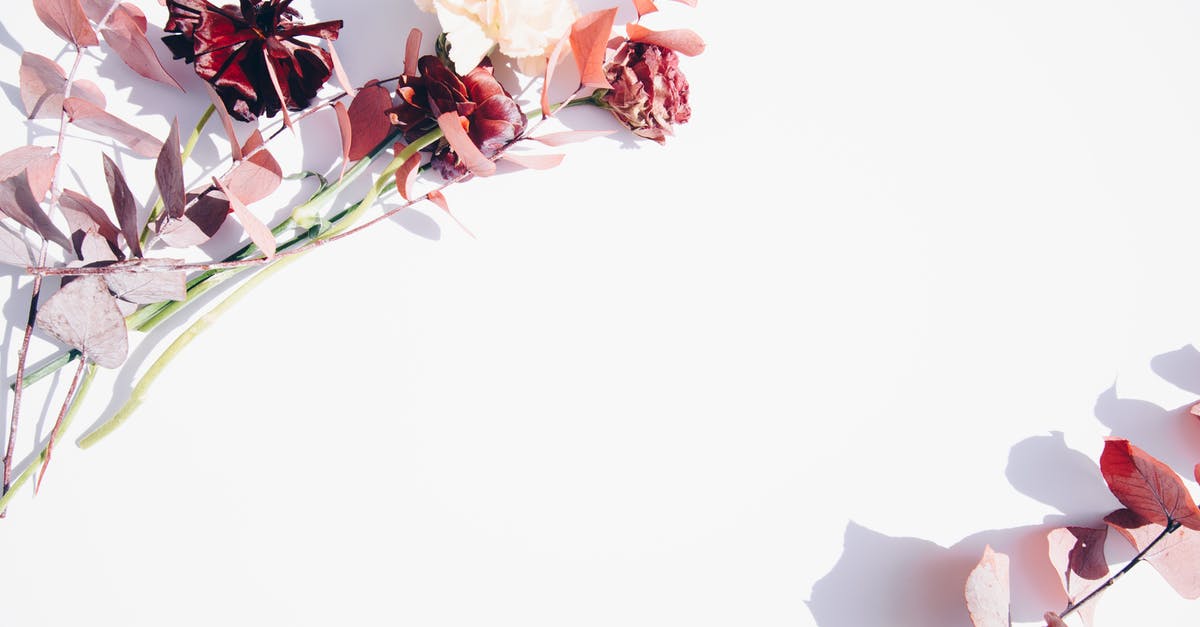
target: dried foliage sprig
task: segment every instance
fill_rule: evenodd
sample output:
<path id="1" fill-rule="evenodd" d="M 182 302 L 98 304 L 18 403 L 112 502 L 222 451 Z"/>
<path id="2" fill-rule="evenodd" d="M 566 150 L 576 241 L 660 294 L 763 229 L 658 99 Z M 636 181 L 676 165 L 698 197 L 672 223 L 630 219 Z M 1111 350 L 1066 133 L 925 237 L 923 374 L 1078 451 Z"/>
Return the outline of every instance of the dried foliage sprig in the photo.
<path id="1" fill-rule="evenodd" d="M 537 50 L 511 51 L 523 67 L 544 72 L 540 108 L 525 112 L 495 75 L 486 53 L 466 64 L 468 40 L 460 30 L 438 37 L 437 55 L 420 56 L 421 34 L 411 32 L 400 74 L 353 87 L 332 46 L 344 26 L 340 20 L 307 23 L 289 0 L 239 0 L 239 4 L 218 6 L 204 0 L 168 0 L 164 44 L 175 58 L 192 65 L 212 103 L 183 143 L 177 121 L 162 140 L 111 113 L 102 90 L 76 76 L 86 50 L 116 54 L 137 74 L 179 89 L 147 35 L 147 17 L 134 3 L 117 0 L 30 0 L 41 21 L 76 53 L 70 72 L 40 54 L 25 53 L 20 70 L 21 99 L 30 118 L 58 117 L 56 147 L 22 146 L 0 156 L 0 262 L 23 269 L 34 283 L 29 317 L 15 372 L 0 512 L 35 474 L 40 488 L 57 443 L 73 421 L 100 368 L 121 368 L 129 349 L 129 331 L 150 331 L 188 308 L 197 298 L 250 268 L 258 271 L 172 339 L 142 376 L 120 410 L 79 442 L 87 448 L 113 432 L 135 412 L 167 365 L 218 318 L 265 279 L 308 252 L 356 234 L 417 203 L 430 202 L 454 219 L 446 191 L 463 181 L 494 174 L 499 159 L 520 167 L 546 169 L 562 162 L 563 154 L 512 150 L 532 145 L 556 147 L 609 134 L 607 129 L 536 134 L 542 124 L 564 106 L 595 106 L 607 109 L 632 132 L 661 142 L 690 117 L 688 88 L 675 54 L 695 55 L 704 48 L 699 36 L 687 30 L 653 31 L 640 24 L 643 16 L 658 9 L 650 0 L 634 0 L 639 17 L 621 32 L 614 28 L 615 8 L 580 16 L 572 0 L 517 3 L 530 24 L 542 24 L 544 41 Z M 272 195 L 285 177 L 269 146 L 281 134 L 325 108 L 333 110 L 342 141 L 335 177 L 320 176 L 317 191 L 271 227 L 250 207 Z M 153 159 L 156 196 L 146 218 L 121 168 L 106 153 L 101 163 L 113 216 L 84 193 L 60 186 L 67 126 L 108 137 L 141 158 Z M 73 362 L 77 362 L 49 437 L 14 479 L 15 452 L 23 389 Z M 188 190 L 182 170 L 213 117 L 219 119 L 230 144 L 230 160 L 205 173 L 203 184 Z M 233 216 L 249 241 L 223 259 L 189 260 L 180 252 L 210 239 Z M 577 91 L 561 103 L 551 104 L 547 93 L 555 67 L 568 53 L 574 56 L 581 79 Z M 36 326 L 69 348 L 28 372 L 29 343 Z M 338 211 L 325 211 L 358 178 L 383 165 L 364 196 Z M 280 114 L 284 123 L 272 132 L 257 128 L 241 140 L 234 120 L 256 121 Z M 369 219 L 365 216 L 391 193 L 403 199 Z M 62 277 L 62 286 L 43 300 L 45 277 Z M 335 76 L 343 90 L 323 98 L 319 92 Z M 416 0 L 424 9 L 458 0 Z M 441 182 L 421 181 L 425 172 L 439 175 Z"/>

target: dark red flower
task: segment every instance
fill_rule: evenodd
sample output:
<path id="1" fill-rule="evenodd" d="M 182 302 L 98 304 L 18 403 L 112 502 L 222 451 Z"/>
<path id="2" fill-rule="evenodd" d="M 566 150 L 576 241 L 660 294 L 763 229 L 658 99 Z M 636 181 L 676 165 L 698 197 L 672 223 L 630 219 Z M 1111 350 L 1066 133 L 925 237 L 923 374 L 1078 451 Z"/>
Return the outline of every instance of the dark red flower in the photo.
<path id="1" fill-rule="evenodd" d="M 613 87 L 603 95 L 603 103 L 622 122 L 638 135 L 662 143 L 673 131 L 673 125 L 686 123 L 690 119 L 691 111 L 688 103 L 689 83 L 679 67 L 679 57 L 673 50 L 656 45 L 626 41 L 618 51 L 614 59 L 606 68 L 606 75 Z"/>
<path id="2" fill-rule="evenodd" d="M 293 0 L 240 0 L 240 6 L 228 5 L 217 7 L 204 0 L 167 0 L 170 15 L 164 30 L 170 34 L 162 39 L 176 57 L 194 63 L 196 74 L 214 86 L 232 116 L 244 121 L 252 121 L 260 115 L 273 116 L 284 106 L 291 110 L 302 110 L 308 106 L 320 88 L 331 76 L 333 64 L 330 54 L 318 46 L 296 39 L 302 36 L 333 40 L 337 38 L 343 22 L 331 21 L 307 25 L 300 22 L 300 14 L 289 6 Z M 278 80 L 277 91 L 270 69 Z"/>
<path id="3" fill-rule="evenodd" d="M 425 56 L 418 60 L 419 76 L 402 76 L 397 91 L 400 103 L 389 112 L 392 122 L 402 130 L 406 139 L 411 141 L 437 126 L 437 116 L 453 110 L 465 119 L 468 135 L 485 156 L 492 157 L 524 131 L 527 119 L 512 97 L 494 77 L 492 67 L 488 59 L 461 78 L 452 71 L 436 56 Z M 434 144 L 432 164 L 445 178 L 454 178 L 467 170 L 445 141 Z"/>

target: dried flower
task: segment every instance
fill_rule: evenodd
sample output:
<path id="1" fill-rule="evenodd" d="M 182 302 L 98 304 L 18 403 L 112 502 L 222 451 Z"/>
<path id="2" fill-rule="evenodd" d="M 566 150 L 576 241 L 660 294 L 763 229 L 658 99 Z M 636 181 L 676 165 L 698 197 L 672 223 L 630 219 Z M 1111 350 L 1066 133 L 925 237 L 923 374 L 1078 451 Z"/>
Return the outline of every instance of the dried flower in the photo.
<path id="1" fill-rule="evenodd" d="M 425 11 L 437 14 L 439 21 L 451 45 L 449 57 L 458 71 L 468 71 L 478 65 L 494 46 L 498 46 L 499 52 L 518 61 L 521 71 L 527 74 L 539 74 L 544 66 L 545 59 L 555 43 L 566 33 L 579 14 L 573 0 L 416 0 L 416 5 Z"/>
<path id="2" fill-rule="evenodd" d="M 300 35 L 335 40 L 343 23 L 339 20 L 306 25 L 300 22 L 300 14 L 290 6 L 292 0 L 240 0 L 240 7 L 232 5 L 217 7 L 204 0 L 167 0 L 170 15 L 164 30 L 171 34 L 162 38 L 177 58 L 194 64 L 196 74 L 214 86 L 232 117 L 249 122 L 261 115 L 274 116 L 284 105 L 290 110 L 301 110 L 308 106 L 320 88 L 331 76 L 333 64 L 330 54 L 318 46 L 298 40 Z"/>
<path id="3" fill-rule="evenodd" d="M 691 111 L 688 103 L 689 83 L 679 68 L 679 57 L 673 50 L 652 44 L 626 42 L 606 69 L 606 75 L 613 87 L 603 95 L 604 105 L 623 123 L 638 135 L 662 143 L 673 131 L 673 125 L 686 123 L 690 119 Z"/>
<path id="4" fill-rule="evenodd" d="M 462 116 L 469 136 L 484 155 L 491 157 L 523 132 L 528 120 L 512 97 L 495 78 L 490 63 L 486 61 L 461 77 L 449 70 L 441 60 L 434 56 L 424 56 L 418 62 L 419 76 L 403 76 L 397 89 L 400 104 L 389 111 L 392 122 L 400 128 L 409 141 L 435 127 L 437 116 L 452 110 Z M 466 168 L 445 141 L 433 145 L 433 166 L 446 178 L 452 178 L 465 172 Z"/>

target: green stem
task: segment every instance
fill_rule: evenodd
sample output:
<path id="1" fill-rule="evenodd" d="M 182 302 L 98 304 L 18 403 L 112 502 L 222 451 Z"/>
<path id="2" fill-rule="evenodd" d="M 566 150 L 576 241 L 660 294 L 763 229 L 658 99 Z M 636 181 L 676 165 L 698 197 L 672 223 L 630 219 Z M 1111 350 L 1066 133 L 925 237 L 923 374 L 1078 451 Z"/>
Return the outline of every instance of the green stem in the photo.
<path id="1" fill-rule="evenodd" d="M 57 434 L 52 434 L 51 440 L 56 444 L 68 429 L 76 414 L 96 375 L 97 368 L 93 363 L 87 367 L 71 405 Z M 15 493 L 30 479 L 45 460 L 52 443 L 49 439 L 41 449 L 38 457 L 33 460 L 11 484 L 9 489 L 0 499 L 0 510 L 6 509 Z"/>
<path id="2" fill-rule="evenodd" d="M 171 343 L 136 384 L 128 400 L 116 415 L 79 441 L 79 446 L 85 449 L 89 448 L 109 435 L 127 421 L 144 401 L 151 386 L 162 373 L 165 368 L 197 337 L 260 283 L 268 277 L 301 257 L 297 256 L 283 258 L 265 267 L 222 301 L 218 305 L 198 319 Z"/>

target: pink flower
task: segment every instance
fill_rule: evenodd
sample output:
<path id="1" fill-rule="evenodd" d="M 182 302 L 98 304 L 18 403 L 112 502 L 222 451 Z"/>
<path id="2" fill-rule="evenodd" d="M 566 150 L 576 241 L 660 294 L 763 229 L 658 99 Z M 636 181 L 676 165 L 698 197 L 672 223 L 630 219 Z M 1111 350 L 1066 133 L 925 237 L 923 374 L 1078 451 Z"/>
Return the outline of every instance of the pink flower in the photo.
<path id="1" fill-rule="evenodd" d="M 688 103 L 689 83 L 679 68 L 679 57 L 673 50 L 653 44 L 626 41 L 619 50 L 611 63 L 606 66 L 606 75 L 613 87 L 602 96 L 603 103 L 619 120 L 640 136 L 664 143 L 667 136 L 672 134 L 674 124 L 684 124 L 690 119 L 691 111 Z"/>

